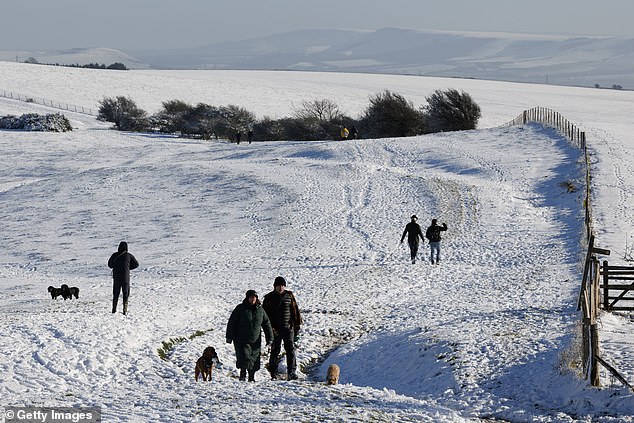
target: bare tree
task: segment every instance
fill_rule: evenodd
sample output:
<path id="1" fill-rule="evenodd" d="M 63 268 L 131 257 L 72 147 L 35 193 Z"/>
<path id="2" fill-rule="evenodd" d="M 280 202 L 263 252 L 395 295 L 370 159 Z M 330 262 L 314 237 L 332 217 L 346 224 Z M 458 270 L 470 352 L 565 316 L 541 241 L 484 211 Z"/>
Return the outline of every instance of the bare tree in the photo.
<path id="1" fill-rule="evenodd" d="M 326 99 L 317 99 L 315 100 L 302 102 L 300 106 L 295 111 L 295 117 L 299 119 L 315 119 L 319 121 L 328 122 L 338 121 L 343 118 L 343 114 L 340 110 L 337 104 L 330 100 Z"/>

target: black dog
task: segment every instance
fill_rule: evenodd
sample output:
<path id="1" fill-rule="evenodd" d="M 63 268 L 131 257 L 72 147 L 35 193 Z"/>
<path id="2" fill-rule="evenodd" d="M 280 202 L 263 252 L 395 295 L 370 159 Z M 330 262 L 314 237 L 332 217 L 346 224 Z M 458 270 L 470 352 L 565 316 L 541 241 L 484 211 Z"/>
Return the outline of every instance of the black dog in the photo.
<path id="1" fill-rule="evenodd" d="M 48 291 L 51 295 L 52 299 L 56 299 L 59 296 L 63 295 L 62 290 L 61 288 L 56 288 L 52 286 L 48 286 Z"/>
<path id="2" fill-rule="evenodd" d="M 64 285 L 61 285 L 62 296 L 64 300 L 68 299 L 72 299 L 72 295 L 70 291 L 70 289 L 67 284 L 62 284 Z"/>
<path id="3" fill-rule="evenodd" d="M 69 290 L 72 298 L 73 295 L 77 300 L 79 297 L 79 288 L 75 287 L 70 287 Z"/>

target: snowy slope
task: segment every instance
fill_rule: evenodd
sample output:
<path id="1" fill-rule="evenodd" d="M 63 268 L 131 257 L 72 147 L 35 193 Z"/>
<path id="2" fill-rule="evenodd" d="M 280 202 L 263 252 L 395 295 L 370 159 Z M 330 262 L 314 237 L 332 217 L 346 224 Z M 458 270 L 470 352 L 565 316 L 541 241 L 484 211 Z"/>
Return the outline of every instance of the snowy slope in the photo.
<path id="1" fill-rule="evenodd" d="M 76 131 L 60 134 L 0 131 L 0 213 L 3 222 L 0 267 L 1 394 L 6 405 L 100 406 L 106 421 L 478 421 L 482 419 L 555 422 L 632 421 L 634 396 L 617 384 L 603 391 L 588 388 L 571 367 L 579 318 L 576 303 L 582 252 L 581 192 L 568 193 L 561 182 L 584 183 L 579 153 L 554 132 L 535 125 L 408 138 L 339 142 L 230 144 L 117 132 L 88 116 L 67 113 Z M 611 212 L 629 217 L 631 171 L 625 154 L 611 155 L 610 151 L 628 151 L 627 124 L 605 119 L 609 114 L 627 116 L 632 98 L 600 91 L 466 81 L 475 92 L 488 127 L 512 119 L 530 98 L 560 110 L 571 119 L 586 123 L 597 164 L 595 213 L 601 223 L 597 243 L 609 249 L 627 229 Z M 285 276 L 306 318 L 299 358 L 303 372 L 299 382 L 269 381 L 262 370 L 255 385 L 237 381 L 232 346 L 223 343 L 227 316 L 249 288 L 268 293 L 277 274 Z M 97 72 L 51 69 L 50 74 L 15 76 L 15 64 L 0 64 L 1 82 L 38 96 L 78 104 L 103 95 L 128 94 L 144 107 L 161 102 L 144 88 L 161 86 L 177 98 L 194 102 L 217 73 L 184 74 L 143 71 L 125 73 L 130 79 L 105 82 Z M 271 105 L 270 110 L 291 113 L 289 98 L 310 98 L 318 85 L 324 94 L 338 92 L 353 113 L 368 100 L 366 93 L 407 86 L 398 76 L 352 81 L 349 75 L 288 74 L 236 72 L 215 80 L 216 97 L 226 99 L 238 90 L 240 101 Z M 412 212 L 425 224 L 433 217 L 448 223 L 441 266 L 427 265 L 425 247 L 418 264 L 409 264 L 407 248 L 397 242 Z M 142 266 L 132 274 L 131 315 L 110 314 L 111 278 L 105 263 L 120 240 L 127 240 Z M 622 332 L 605 352 L 620 371 L 633 381 L 631 320 L 612 315 L 604 321 L 605 331 Z M 193 364 L 206 345 L 216 346 L 222 362 L 211 385 L 193 382 Z M 52 301 L 45 287 L 64 283 L 81 288 L 80 300 Z M 0 98 L 0 115 L 51 111 L 41 106 Z M 334 361 L 342 367 L 341 386 L 324 386 L 325 368 Z M 447 81 L 418 78 L 409 89 L 424 97 L 432 85 L 441 88 Z M 266 80 L 282 98 L 262 94 L 254 86 Z M 158 356 L 164 342 L 174 342 L 164 361 Z M 616 187 L 609 171 L 620 171 Z"/>

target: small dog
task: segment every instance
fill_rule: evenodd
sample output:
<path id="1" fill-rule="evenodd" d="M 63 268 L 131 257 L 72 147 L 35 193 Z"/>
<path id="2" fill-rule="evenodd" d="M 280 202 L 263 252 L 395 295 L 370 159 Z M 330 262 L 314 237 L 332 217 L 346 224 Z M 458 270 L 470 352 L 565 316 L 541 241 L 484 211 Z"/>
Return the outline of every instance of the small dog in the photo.
<path id="1" fill-rule="evenodd" d="M 327 384 L 330 385 L 334 385 L 338 384 L 339 379 L 340 375 L 340 370 L 339 366 L 335 364 L 331 364 L 328 368 L 327 373 Z"/>
<path id="2" fill-rule="evenodd" d="M 69 289 L 70 297 L 68 298 L 72 298 L 73 295 L 77 300 L 79 297 L 79 288 L 75 287 L 70 287 Z"/>
<path id="3" fill-rule="evenodd" d="M 213 367 L 219 362 L 218 357 L 214 348 L 212 347 L 205 347 L 203 354 L 197 361 L 195 367 L 195 380 L 198 381 L 200 375 L 204 381 L 212 381 L 212 375 Z"/>
<path id="4" fill-rule="evenodd" d="M 63 295 L 62 290 L 61 288 L 56 288 L 52 286 L 48 286 L 48 291 L 51 295 L 52 299 L 56 299 L 58 296 L 62 296 Z"/>
<path id="5" fill-rule="evenodd" d="M 62 296 L 64 300 L 68 299 L 72 299 L 72 293 L 71 295 L 70 288 L 65 284 L 64 283 L 61 287 Z"/>

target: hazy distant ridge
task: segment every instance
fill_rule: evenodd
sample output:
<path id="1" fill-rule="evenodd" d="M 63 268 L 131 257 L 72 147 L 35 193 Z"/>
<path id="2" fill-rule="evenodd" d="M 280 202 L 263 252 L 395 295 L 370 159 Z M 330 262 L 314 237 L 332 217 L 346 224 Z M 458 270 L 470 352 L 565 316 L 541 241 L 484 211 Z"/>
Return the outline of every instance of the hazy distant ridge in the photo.
<path id="1" fill-rule="evenodd" d="M 303 30 L 243 41 L 213 44 L 163 57 L 154 56 L 150 62 L 153 66 L 164 67 L 227 69 L 279 69 L 417 74 L 431 76 L 449 76 L 560 84 L 610 87 L 615 84 L 634 89 L 634 39 L 606 37 L 541 36 L 524 34 L 447 32 L 386 28 L 377 31 L 333 30 Z"/>
<path id="2" fill-rule="evenodd" d="M 394 28 L 385 28 L 374 31 L 348 30 L 301 30 L 247 40 L 209 44 L 190 49 L 125 52 L 109 49 L 79 49 L 47 53 L 20 52 L 21 57 L 32 56 L 42 63 L 97 63 L 121 62 L 130 68 L 187 69 L 265 69 L 408 74 L 431 76 L 471 78 L 566 85 L 613 87 L 617 85 L 627 89 L 634 89 L 634 38 L 586 36 L 554 36 L 522 34 L 429 31 Z M 0 59 L 13 60 L 17 52 L 0 52 Z"/>

